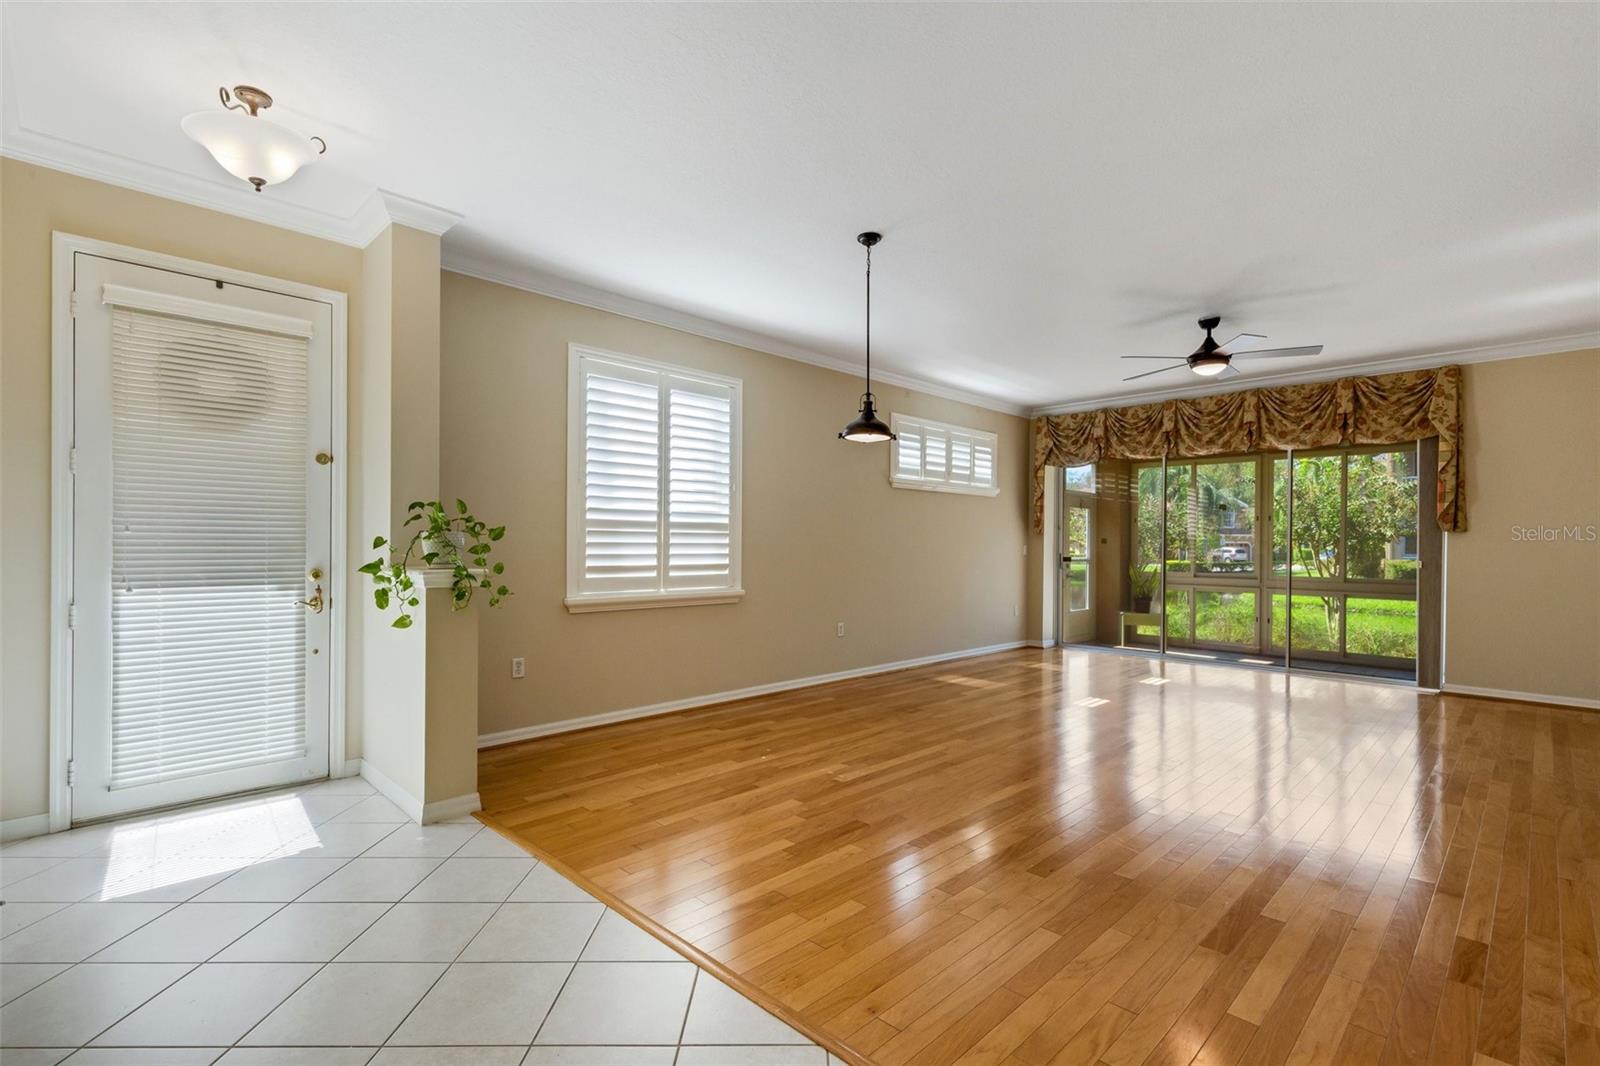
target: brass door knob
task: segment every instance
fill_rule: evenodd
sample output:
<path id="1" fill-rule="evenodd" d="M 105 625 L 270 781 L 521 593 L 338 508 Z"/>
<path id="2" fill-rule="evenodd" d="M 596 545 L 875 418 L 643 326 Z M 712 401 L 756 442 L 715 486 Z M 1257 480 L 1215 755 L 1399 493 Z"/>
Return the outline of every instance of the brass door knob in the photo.
<path id="1" fill-rule="evenodd" d="M 298 601 L 301 605 L 306 607 L 315 613 L 321 613 L 325 607 L 323 593 L 319 583 L 314 588 L 314 593 L 310 599 Z"/>

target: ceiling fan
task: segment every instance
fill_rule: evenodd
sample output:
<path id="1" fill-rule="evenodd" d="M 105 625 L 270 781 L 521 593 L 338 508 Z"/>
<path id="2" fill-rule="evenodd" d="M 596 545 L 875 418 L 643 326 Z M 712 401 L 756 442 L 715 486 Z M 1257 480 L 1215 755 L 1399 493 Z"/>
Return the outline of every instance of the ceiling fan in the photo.
<path id="1" fill-rule="evenodd" d="M 1263 335 L 1242 333 L 1222 344 L 1215 341 L 1211 333 L 1221 322 L 1219 315 L 1198 319 L 1198 325 L 1206 331 L 1206 336 L 1200 347 L 1187 356 L 1123 356 L 1124 359 L 1158 359 L 1170 361 L 1174 364 L 1122 379 L 1129 381 L 1178 368 L 1181 363 L 1200 376 L 1224 379 L 1238 376 L 1240 371 L 1231 365 L 1234 358 L 1286 357 L 1309 356 L 1319 354 L 1323 349 L 1323 345 L 1268 349 L 1260 349 L 1253 347 L 1266 339 Z"/>

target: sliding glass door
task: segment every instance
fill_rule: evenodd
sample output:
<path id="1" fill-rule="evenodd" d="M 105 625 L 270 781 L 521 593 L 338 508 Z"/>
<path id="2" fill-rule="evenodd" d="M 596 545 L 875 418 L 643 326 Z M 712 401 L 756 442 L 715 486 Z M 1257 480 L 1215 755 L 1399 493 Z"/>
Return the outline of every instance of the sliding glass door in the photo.
<path id="1" fill-rule="evenodd" d="M 1165 611 L 1168 646 L 1224 648 L 1244 652 L 1258 648 L 1260 595 L 1256 537 L 1258 462 L 1253 457 L 1189 462 L 1169 462 L 1166 467 L 1166 523 L 1167 535 Z"/>
<path id="2" fill-rule="evenodd" d="M 1272 460 L 1272 546 L 1270 650 L 1307 663 L 1373 667 L 1377 670 L 1415 675 L 1418 633 L 1418 496 L 1416 447 L 1355 449 L 1294 455 Z"/>
<path id="3" fill-rule="evenodd" d="M 1120 629 L 1113 643 L 1195 657 L 1415 677 L 1418 640 L 1418 457 L 1415 445 L 1126 463 L 1123 558 L 1127 560 Z"/>

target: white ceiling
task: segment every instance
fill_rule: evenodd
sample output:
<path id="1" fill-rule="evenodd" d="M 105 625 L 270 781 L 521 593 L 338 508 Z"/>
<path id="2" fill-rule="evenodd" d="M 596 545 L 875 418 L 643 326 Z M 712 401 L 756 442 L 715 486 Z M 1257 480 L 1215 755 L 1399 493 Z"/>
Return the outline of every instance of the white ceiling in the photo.
<path id="1" fill-rule="evenodd" d="M 5 152 L 350 240 L 375 186 L 461 213 L 445 240 L 447 262 L 674 322 L 716 322 L 768 349 L 860 363 L 862 318 L 860 229 L 878 228 L 873 329 L 882 369 L 1022 407 L 1131 395 L 1121 377 L 1154 365 L 1119 361 L 1119 354 L 1185 354 L 1201 337 L 1192 320 L 1207 312 L 1283 345 L 1326 344 L 1320 359 L 1252 363 L 1253 378 L 1481 347 L 1529 347 L 1600 330 L 1600 5 L 1328 5 L 141 5 L 5 4 Z M 217 85 L 260 84 L 279 100 L 272 117 L 329 141 L 326 160 L 259 196 L 227 177 L 177 126 L 184 113 L 214 106 Z M 1138 383 L 1141 393 L 1195 383 L 1179 371 Z"/>

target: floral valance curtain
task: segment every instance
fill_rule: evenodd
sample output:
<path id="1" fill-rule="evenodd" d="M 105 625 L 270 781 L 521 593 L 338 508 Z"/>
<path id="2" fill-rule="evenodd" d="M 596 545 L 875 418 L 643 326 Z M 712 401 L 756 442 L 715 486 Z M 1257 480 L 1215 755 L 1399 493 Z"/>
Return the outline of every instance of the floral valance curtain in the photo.
<path id="1" fill-rule="evenodd" d="M 1264 450 L 1305 449 L 1362 444 L 1399 444 L 1435 436 L 1439 437 L 1435 515 L 1441 530 L 1458 532 L 1466 530 L 1461 464 L 1460 367 L 1449 366 L 1436 369 L 1249 390 L 1195 398 L 1038 417 L 1033 420 L 1033 522 L 1035 531 L 1042 530 L 1045 467 L 1082 465 L 1105 459 L 1150 460 L 1165 456 L 1190 458 Z"/>

